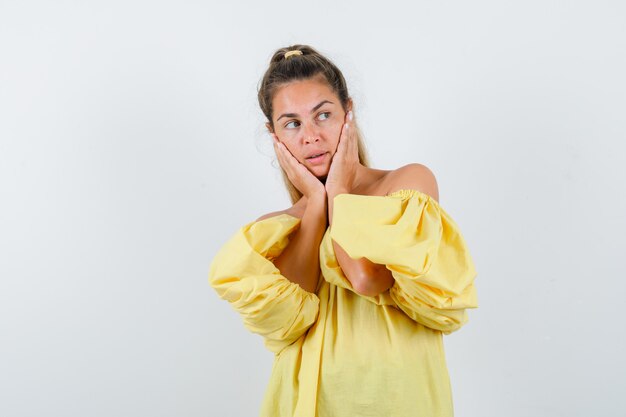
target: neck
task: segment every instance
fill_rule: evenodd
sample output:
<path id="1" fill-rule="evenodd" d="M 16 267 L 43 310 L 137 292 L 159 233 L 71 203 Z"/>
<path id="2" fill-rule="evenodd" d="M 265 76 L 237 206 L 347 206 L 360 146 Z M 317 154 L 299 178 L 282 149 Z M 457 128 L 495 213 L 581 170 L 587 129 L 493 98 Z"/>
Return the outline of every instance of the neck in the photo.
<path id="1" fill-rule="evenodd" d="M 367 186 L 367 179 L 368 175 L 367 174 L 369 170 L 368 168 L 358 163 L 357 166 L 354 183 L 351 191 L 354 190 L 358 189 L 362 187 Z"/>

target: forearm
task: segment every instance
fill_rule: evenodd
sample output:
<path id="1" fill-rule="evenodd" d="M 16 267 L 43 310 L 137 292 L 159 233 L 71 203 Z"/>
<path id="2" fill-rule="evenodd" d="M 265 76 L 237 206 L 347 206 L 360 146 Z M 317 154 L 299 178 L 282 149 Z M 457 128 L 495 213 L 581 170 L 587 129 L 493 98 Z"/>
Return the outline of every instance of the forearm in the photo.
<path id="1" fill-rule="evenodd" d="M 391 287 L 395 281 L 389 270 L 383 265 L 374 263 L 365 258 L 355 259 L 351 258 L 339 244 L 332 240 L 333 247 L 337 261 L 345 275 L 352 285 L 353 288 L 360 294 L 368 296 L 375 296 L 382 293 Z M 329 223 L 332 225 L 334 203 L 334 197 L 339 194 L 348 193 L 346 190 L 337 190 L 328 194 L 328 215 Z"/>
<path id="2" fill-rule="evenodd" d="M 327 208 L 326 195 L 309 198 L 298 230 L 280 256 L 275 259 L 274 263 L 283 275 L 291 281 L 297 283 L 305 290 L 314 293 L 317 287 L 320 269 L 319 262 L 319 247 L 327 226 L 326 215 Z"/>

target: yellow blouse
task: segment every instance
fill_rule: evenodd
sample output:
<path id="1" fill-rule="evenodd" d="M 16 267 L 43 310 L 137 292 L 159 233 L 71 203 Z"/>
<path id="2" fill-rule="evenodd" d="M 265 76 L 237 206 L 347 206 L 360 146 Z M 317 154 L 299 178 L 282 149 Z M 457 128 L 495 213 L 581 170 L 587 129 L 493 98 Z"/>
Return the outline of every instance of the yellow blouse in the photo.
<path id="1" fill-rule="evenodd" d="M 478 307 L 474 281 L 476 271 L 468 249 L 457 225 L 432 197 L 416 190 L 402 189 L 383 196 L 340 194 L 334 198 L 333 222 L 324 235 L 320 247 L 321 276 L 315 293 L 308 292 L 282 275 L 272 262 L 288 245 L 290 234 L 298 229 L 301 220 L 286 213 L 246 224 L 219 250 L 210 266 L 209 282 L 221 298 L 228 301 L 241 316 L 246 329 L 263 336 L 265 346 L 275 354 L 271 376 L 261 408 L 261 417 L 446 416 L 453 416 L 452 396 L 441 335 L 455 331 L 468 321 L 466 309 Z M 375 263 L 385 264 L 395 279 L 392 288 L 375 297 L 362 296 L 356 293 L 340 268 L 334 253 L 331 239 L 341 246 L 351 258 L 366 258 Z"/>

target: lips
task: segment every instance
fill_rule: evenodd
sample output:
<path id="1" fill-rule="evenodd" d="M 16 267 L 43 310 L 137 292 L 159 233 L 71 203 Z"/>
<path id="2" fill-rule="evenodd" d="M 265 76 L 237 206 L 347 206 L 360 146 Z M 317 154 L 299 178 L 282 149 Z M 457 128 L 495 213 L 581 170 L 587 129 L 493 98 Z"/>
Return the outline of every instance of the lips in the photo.
<path id="1" fill-rule="evenodd" d="M 321 150 L 319 151 L 315 151 L 310 154 L 306 158 L 306 159 L 310 159 L 321 155 L 327 152 L 325 151 L 321 151 Z"/>
<path id="2" fill-rule="evenodd" d="M 306 158 L 307 164 L 307 165 L 312 166 L 318 166 L 323 165 L 327 163 L 327 158 L 328 152 L 324 152 L 320 154 L 322 155 L 317 156 L 313 155 L 313 156 Z"/>

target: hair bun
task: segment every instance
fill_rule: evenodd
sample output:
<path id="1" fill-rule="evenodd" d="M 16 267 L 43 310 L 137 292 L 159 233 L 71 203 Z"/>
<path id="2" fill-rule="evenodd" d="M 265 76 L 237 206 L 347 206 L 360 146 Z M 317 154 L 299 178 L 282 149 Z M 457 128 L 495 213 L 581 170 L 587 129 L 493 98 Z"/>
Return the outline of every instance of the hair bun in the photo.
<path id="1" fill-rule="evenodd" d="M 290 57 L 297 55 L 303 55 L 303 53 L 301 50 L 297 49 L 296 50 L 292 50 L 288 51 L 284 54 L 284 59 L 288 59 Z"/>

